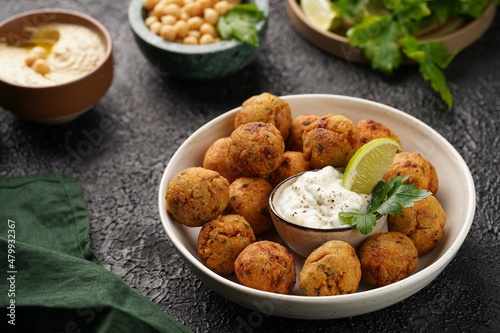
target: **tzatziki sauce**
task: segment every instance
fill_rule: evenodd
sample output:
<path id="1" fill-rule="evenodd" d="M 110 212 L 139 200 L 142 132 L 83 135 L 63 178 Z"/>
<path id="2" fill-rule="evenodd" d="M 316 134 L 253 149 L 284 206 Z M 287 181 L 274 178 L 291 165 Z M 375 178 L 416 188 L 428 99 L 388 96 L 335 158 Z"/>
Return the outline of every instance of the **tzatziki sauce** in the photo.
<path id="1" fill-rule="evenodd" d="M 277 201 L 276 209 L 280 215 L 292 223 L 306 227 L 322 229 L 346 226 L 339 217 L 339 212 L 347 212 L 366 213 L 371 199 L 371 195 L 359 194 L 346 189 L 342 185 L 343 173 L 330 165 L 319 170 L 306 172 L 298 177 L 295 181 L 287 186 L 282 192 Z"/>

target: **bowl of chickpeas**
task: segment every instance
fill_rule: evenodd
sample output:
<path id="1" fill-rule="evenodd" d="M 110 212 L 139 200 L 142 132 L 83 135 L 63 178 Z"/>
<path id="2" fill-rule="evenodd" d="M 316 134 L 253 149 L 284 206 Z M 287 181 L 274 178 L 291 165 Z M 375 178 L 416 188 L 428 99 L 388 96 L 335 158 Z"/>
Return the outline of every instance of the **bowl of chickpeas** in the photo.
<path id="1" fill-rule="evenodd" d="M 267 19 L 269 12 L 269 0 L 131 0 L 128 12 L 128 20 L 138 47 L 145 57 L 158 69 L 176 78 L 195 81 L 202 81 L 221 78 L 231 75 L 241 70 L 253 60 L 259 50 L 259 46 L 252 45 L 236 39 L 223 39 L 217 29 L 217 21 L 234 6 L 244 3 L 254 4 L 267 18 L 255 23 L 260 46 L 263 43 L 267 26 Z"/>

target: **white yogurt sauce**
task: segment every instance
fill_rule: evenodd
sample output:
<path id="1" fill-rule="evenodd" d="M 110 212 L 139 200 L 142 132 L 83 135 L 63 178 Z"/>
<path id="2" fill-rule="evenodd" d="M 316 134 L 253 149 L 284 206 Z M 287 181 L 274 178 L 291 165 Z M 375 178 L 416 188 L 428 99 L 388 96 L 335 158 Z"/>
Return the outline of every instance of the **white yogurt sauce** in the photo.
<path id="1" fill-rule="evenodd" d="M 297 178 L 296 181 L 284 189 L 277 201 L 276 209 L 281 216 L 293 223 L 307 227 L 319 229 L 346 226 L 339 218 L 339 212 L 349 212 L 366 213 L 371 199 L 371 194 L 367 195 L 356 193 L 346 189 L 342 185 L 343 173 L 331 166 L 327 166 L 320 170 L 307 172 Z"/>

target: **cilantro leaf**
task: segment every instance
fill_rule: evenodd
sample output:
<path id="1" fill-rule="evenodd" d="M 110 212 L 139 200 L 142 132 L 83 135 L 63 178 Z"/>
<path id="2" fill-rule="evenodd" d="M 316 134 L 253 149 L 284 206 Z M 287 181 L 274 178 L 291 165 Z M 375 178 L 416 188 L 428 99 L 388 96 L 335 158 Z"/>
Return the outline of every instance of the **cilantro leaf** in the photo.
<path id="1" fill-rule="evenodd" d="M 377 215 L 397 215 L 401 214 L 403 208 L 412 207 L 416 202 L 426 198 L 433 194 L 425 190 L 421 190 L 413 184 L 404 182 L 410 177 L 408 176 L 403 177 L 397 176 L 386 182 L 382 180 L 376 185 L 372 193 L 371 201 L 369 206 L 368 213 L 363 214 L 352 212 L 343 212 L 339 213 L 340 219 L 346 224 L 355 226 L 357 230 L 366 235 L 370 233 L 376 224 Z"/>
<path id="2" fill-rule="evenodd" d="M 372 68 L 388 74 L 392 74 L 393 70 L 399 67 L 402 58 L 397 41 L 401 34 L 401 27 L 397 22 L 392 20 L 389 16 L 366 15 L 360 23 L 348 30 L 347 34 L 349 45 L 362 48 L 367 59 L 371 60 Z"/>
<path id="3" fill-rule="evenodd" d="M 373 226 L 375 226 L 377 220 L 375 214 L 367 214 L 349 213 L 343 212 L 339 214 L 341 218 L 345 223 L 356 227 L 357 230 L 364 234 L 369 234 L 373 230 Z"/>
<path id="4" fill-rule="evenodd" d="M 217 30 L 223 39 L 228 39 L 235 38 L 248 44 L 255 46 L 259 46 L 259 39 L 258 32 L 254 24 L 258 22 L 266 19 L 265 13 L 261 12 L 255 4 L 240 4 L 242 5 L 237 5 L 228 10 L 223 16 L 221 16 L 217 22 Z"/>
<path id="5" fill-rule="evenodd" d="M 415 37 L 423 26 L 434 23 L 443 24 L 450 18 L 464 19 L 464 17 L 475 18 L 481 18 L 484 11 L 491 3 L 499 5 L 500 0 L 441 0 L 437 1 L 427 0 L 332 0 L 332 8 L 338 12 L 344 23 L 343 27 L 339 27 L 336 31 L 345 32 L 349 45 L 362 49 L 366 58 L 371 62 L 372 68 L 391 75 L 401 64 L 403 55 L 416 62 L 419 66 L 419 70 L 425 80 L 429 81 L 432 87 L 451 108 L 453 104 L 453 99 L 442 70 L 446 68 L 456 55 L 458 51 L 448 55 L 445 45 L 441 43 L 425 43 L 420 45 Z"/>

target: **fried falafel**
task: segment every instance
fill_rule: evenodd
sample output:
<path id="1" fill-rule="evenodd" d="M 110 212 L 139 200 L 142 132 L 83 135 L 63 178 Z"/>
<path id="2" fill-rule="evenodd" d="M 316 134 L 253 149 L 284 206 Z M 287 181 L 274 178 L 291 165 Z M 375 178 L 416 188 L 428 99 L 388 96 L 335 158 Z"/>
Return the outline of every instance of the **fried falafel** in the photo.
<path id="1" fill-rule="evenodd" d="M 191 227 L 198 227 L 219 216 L 225 210 L 229 200 L 229 182 L 222 176 L 218 172 L 199 167 L 192 167 L 182 171 L 170 182 L 166 192 L 166 209 L 176 220 L 185 225 Z"/>
<path id="2" fill-rule="evenodd" d="M 220 275 L 229 275 L 234 273 L 234 262 L 243 249 L 252 243 L 256 240 L 254 233 L 250 225 L 242 216 L 232 214 L 222 216 L 207 223 L 203 226 L 199 234 L 198 241 L 198 253 L 203 263 L 210 269 Z"/>

